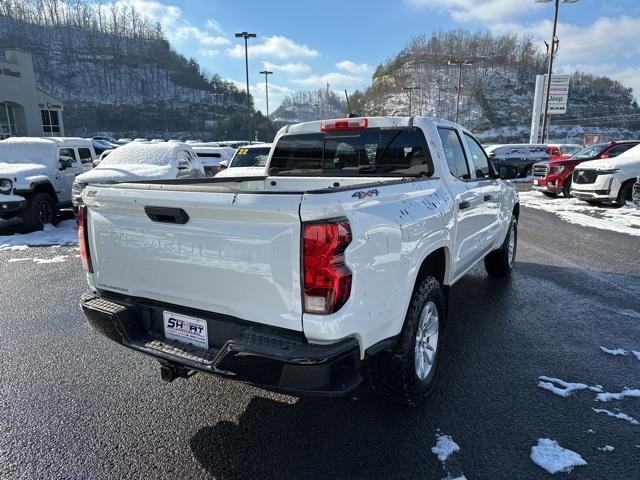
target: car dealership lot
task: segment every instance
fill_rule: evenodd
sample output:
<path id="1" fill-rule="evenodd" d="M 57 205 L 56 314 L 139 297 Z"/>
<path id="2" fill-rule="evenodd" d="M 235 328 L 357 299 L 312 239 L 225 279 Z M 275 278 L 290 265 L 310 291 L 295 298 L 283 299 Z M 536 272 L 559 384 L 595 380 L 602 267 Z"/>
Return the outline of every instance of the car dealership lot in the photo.
<path id="1" fill-rule="evenodd" d="M 640 336 L 640 237 L 569 223 L 553 213 L 524 207 L 520 218 L 518 261 L 512 281 L 496 284 L 478 266 L 452 289 L 443 367 L 433 395 L 425 405 L 412 410 L 387 405 L 364 387 L 344 399 L 298 398 L 269 392 L 203 374 L 168 384 L 161 381 L 157 362 L 128 351 L 90 331 L 79 309 L 77 300 L 86 287 L 76 247 L 63 246 L 0 251 L 0 411 L 0 478 L 440 478 L 464 474 L 468 478 L 549 478 L 548 474 L 530 460 L 531 448 L 546 437 L 579 454 L 587 462 L 562 478 L 640 478 L 640 423 L 640 397 L 597 402 L 597 390 L 616 393 L 640 387 Z M 586 385 L 562 396 L 537 386 L 542 376 Z M 432 451 L 439 435 L 449 435 L 461 448 L 442 463 Z M 628 355 L 606 354 L 600 347 L 624 350 Z"/>

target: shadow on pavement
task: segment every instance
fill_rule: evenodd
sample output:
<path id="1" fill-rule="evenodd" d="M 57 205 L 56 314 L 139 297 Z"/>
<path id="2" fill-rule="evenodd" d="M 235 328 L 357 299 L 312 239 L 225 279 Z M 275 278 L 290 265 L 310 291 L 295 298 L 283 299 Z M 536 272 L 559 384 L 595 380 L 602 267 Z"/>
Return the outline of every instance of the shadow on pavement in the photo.
<path id="1" fill-rule="evenodd" d="M 538 438 L 549 437 L 584 455 L 589 464 L 574 473 L 592 478 L 623 478 L 637 468 L 598 452 L 599 444 L 625 438 L 615 446 L 617 451 L 634 454 L 632 425 L 593 412 L 593 395 L 585 394 L 566 399 L 536 387 L 538 376 L 546 375 L 620 388 L 638 372 L 635 364 L 624 365 L 599 350 L 598 341 L 611 346 L 624 346 L 623 341 L 640 342 L 640 329 L 635 318 L 612 311 L 613 304 L 629 310 L 633 301 L 615 288 L 603 288 L 598 280 L 600 271 L 586 277 L 583 270 L 520 262 L 511 281 L 492 281 L 478 268 L 466 276 L 452 289 L 443 361 L 436 386 L 426 403 L 415 410 L 388 405 L 364 386 L 350 397 L 334 399 L 303 397 L 293 404 L 257 396 L 252 398 L 238 420 L 202 427 L 189 441 L 194 456 L 205 470 L 217 479 L 256 478 L 385 478 L 429 479 L 452 478 L 463 473 L 469 478 L 551 478 L 530 460 L 529 455 Z M 451 457 L 445 468 L 431 451 L 438 433 L 451 435 L 462 449 Z M 627 285 L 640 281 L 638 277 L 603 273 L 611 284 Z"/>

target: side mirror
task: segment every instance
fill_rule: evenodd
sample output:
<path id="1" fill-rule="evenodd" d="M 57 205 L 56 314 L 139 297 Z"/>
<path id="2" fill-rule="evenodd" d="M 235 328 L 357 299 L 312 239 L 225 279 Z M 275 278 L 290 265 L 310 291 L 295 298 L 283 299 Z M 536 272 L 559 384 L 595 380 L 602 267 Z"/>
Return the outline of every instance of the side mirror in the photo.
<path id="1" fill-rule="evenodd" d="M 177 168 L 180 170 L 186 170 L 190 168 L 190 163 L 186 160 L 180 160 L 178 163 Z"/>
<path id="2" fill-rule="evenodd" d="M 72 161 L 69 159 L 64 159 L 64 158 L 59 160 L 60 170 L 64 170 L 70 168 L 72 165 Z"/>

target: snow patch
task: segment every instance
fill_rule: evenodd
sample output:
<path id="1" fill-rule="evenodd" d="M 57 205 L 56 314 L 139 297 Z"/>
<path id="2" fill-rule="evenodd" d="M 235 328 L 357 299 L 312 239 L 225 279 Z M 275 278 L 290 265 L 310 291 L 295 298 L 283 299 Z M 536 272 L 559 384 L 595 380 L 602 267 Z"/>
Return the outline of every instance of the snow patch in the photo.
<path id="1" fill-rule="evenodd" d="M 640 237 L 640 211 L 630 204 L 620 208 L 592 206 L 583 201 L 573 198 L 550 198 L 537 191 L 525 191 L 519 193 L 520 202 L 522 206 L 541 210 L 555 214 L 567 222 L 583 226 L 612 231 Z"/>
<path id="2" fill-rule="evenodd" d="M 602 392 L 602 387 L 598 385 L 593 387 L 583 383 L 576 383 L 566 382 L 560 379 L 551 377 L 541 376 L 539 378 L 538 387 L 549 391 L 557 395 L 564 397 L 570 396 L 573 391 L 590 389 L 589 390 L 597 392 Z"/>
<path id="3" fill-rule="evenodd" d="M 632 350 L 633 355 L 640 361 L 640 351 L 638 351 Z"/>
<path id="4" fill-rule="evenodd" d="M 613 400 L 619 400 L 625 398 L 625 397 L 640 398 L 640 389 L 629 389 L 625 388 L 622 392 L 616 393 L 612 393 L 608 392 L 598 393 L 596 397 L 597 400 L 605 402 Z"/>
<path id="5" fill-rule="evenodd" d="M 49 224 L 45 225 L 43 230 L 24 234 L 17 234 L 4 236 L 0 236 L 0 251 L 6 250 L 15 251 L 25 250 L 31 246 L 70 245 L 78 245 L 77 228 L 75 220 L 64 220 L 57 227 Z"/>
<path id="6" fill-rule="evenodd" d="M 602 346 L 600 346 L 600 349 L 604 352 L 613 355 L 621 355 L 625 356 L 629 353 L 625 350 L 620 348 L 614 349 L 609 349 Z"/>
<path id="7" fill-rule="evenodd" d="M 446 461 L 450 455 L 460 450 L 459 445 L 454 441 L 450 435 L 440 435 L 436 435 L 437 439 L 436 446 L 432 447 L 431 452 L 437 455 L 438 459 L 442 462 Z"/>
<path id="8" fill-rule="evenodd" d="M 50 258 L 33 258 L 34 263 L 39 264 L 61 263 L 66 261 L 67 255 L 59 255 L 61 256 L 57 256 Z"/>
<path id="9" fill-rule="evenodd" d="M 615 450 L 614 446 L 606 445 L 602 447 L 597 448 L 599 449 L 598 450 L 604 451 L 606 452 L 610 452 Z"/>
<path id="10" fill-rule="evenodd" d="M 597 413 L 604 413 L 609 416 L 627 421 L 634 425 L 640 425 L 640 422 L 634 418 L 622 412 L 615 413 L 605 409 L 592 408 L 593 411 Z"/>
<path id="11" fill-rule="evenodd" d="M 532 447 L 530 457 L 533 462 L 547 471 L 552 474 L 559 472 L 570 472 L 573 468 L 578 466 L 587 465 L 587 463 L 578 453 L 560 446 L 557 441 L 546 438 L 540 438 L 536 446 Z"/>

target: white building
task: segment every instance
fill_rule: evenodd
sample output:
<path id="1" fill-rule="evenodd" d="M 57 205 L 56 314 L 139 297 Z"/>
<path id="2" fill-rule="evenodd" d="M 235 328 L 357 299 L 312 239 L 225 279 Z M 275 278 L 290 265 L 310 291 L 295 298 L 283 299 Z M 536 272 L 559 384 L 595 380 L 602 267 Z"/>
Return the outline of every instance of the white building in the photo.
<path id="1" fill-rule="evenodd" d="M 12 136 L 64 136 L 64 131 L 62 115 L 63 107 L 62 102 L 43 91 L 37 87 L 32 57 L 30 53 L 17 49 L 7 49 L 2 57 L 0 51 L 0 139 Z"/>

